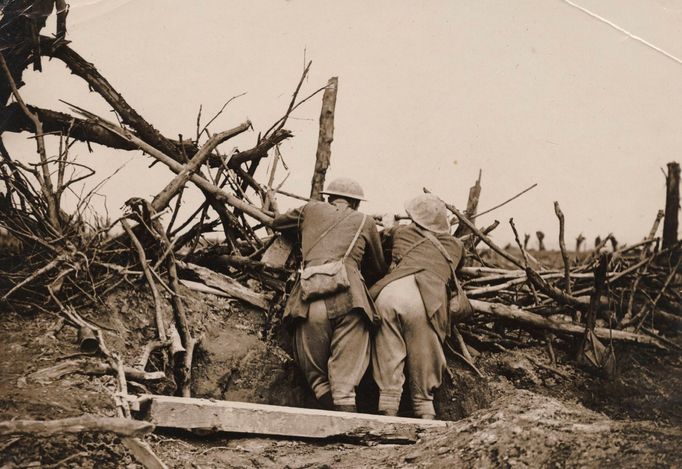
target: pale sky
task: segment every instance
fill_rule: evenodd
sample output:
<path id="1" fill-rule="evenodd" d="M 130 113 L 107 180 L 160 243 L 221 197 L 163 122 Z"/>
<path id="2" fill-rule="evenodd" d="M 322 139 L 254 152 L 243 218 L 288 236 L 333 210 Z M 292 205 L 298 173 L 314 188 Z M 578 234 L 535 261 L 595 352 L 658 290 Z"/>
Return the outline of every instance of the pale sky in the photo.
<path id="1" fill-rule="evenodd" d="M 665 181 L 661 171 L 669 161 L 682 159 L 682 65 L 574 8 L 562 0 L 492 1 L 269 1 L 71 0 L 68 37 L 74 49 L 95 65 L 135 108 L 168 137 L 194 135 L 198 105 L 203 104 L 204 123 L 230 97 L 245 92 L 210 127 L 214 133 L 251 119 L 256 130 L 224 144 L 221 150 L 246 149 L 285 111 L 306 59 L 313 62 L 302 96 L 324 85 L 331 76 L 340 77 L 329 178 L 349 175 L 362 183 L 369 201 L 360 208 L 369 213 L 402 212 L 403 201 L 427 187 L 462 209 L 479 169 L 483 170 L 480 210 L 493 206 L 532 184 L 539 186 L 505 207 L 479 219 L 479 225 L 502 221 L 493 238 L 503 245 L 514 240 L 507 220 L 512 216 L 521 232 L 545 231 L 547 246 L 556 247 L 558 228 L 552 202 L 558 200 L 566 217 L 568 246 L 581 231 L 591 245 L 595 235 L 613 232 L 620 242 L 637 242 L 648 232 L 657 210 L 665 207 Z M 682 58 L 682 0 L 573 0 L 579 4 L 675 56 Z M 98 171 L 95 183 L 126 162 L 127 166 L 104 187 L 109 211 L 114 217 L 125 199 L 136 196 L 152 198 L 173 176 L 160 165 L 148 171 L 149 159 L 138 152 L 113 151 L 93 144 L 93 155 L 81 144 L 76 152 Z M 60 98 L 112 118 L 108 106 L 58 62 L 44 63 L 44 73 L 25 73 L 22 95 L 31 104 L 67 111 Z M 282 188 L 305 196 L 309 193 L 318 132 L 321 95 L 300 108 L 287 126 L 296 136 L 281 146 L 291 174 Z M 25 134 L 4 136 L 11 154 L 35 159 L 33 142 Z M 192 211 L 202 199 L 198 195 L 186 201 L 185 211 Z M 280 196 L 280 204 L 287 208 L 298 203 Z M 263 164 L 258 177 L 264 183 L 267 164 Z M 285 175 L 280 165 L 277 182 Z"/>

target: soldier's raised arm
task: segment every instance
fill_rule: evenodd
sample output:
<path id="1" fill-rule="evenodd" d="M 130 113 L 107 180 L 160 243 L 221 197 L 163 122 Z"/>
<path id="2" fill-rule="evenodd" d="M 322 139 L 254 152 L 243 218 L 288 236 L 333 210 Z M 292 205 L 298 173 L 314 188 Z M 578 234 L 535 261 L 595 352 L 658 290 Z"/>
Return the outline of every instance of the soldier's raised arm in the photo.
<path id="1" fill-rule="evenodd" d="M 304 220 L 304 213 L 306 205 L 302 205 L 302 206 L 291 209 L 284 213 L 276 215 L 271 224 L 271 229 L 282 232 L 287 231 L 296 230 Z"/>

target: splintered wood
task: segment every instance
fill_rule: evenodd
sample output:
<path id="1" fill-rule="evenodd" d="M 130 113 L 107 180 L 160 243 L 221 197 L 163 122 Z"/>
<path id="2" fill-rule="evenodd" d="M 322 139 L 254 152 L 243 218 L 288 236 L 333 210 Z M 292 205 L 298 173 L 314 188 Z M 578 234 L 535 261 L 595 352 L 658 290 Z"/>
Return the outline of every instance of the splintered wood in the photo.
<path id="1" fill-rule="evenodd" d="M 149 395 L 143 395 L 132 400 L 134 408 L 139 408 L 138 418 L 149 422 L 160 428 L 215 431 L 323 439 L 336 438 L 369 440 L 387 442 L 416 442 L 418 432 L 430 428 L 442 428 L 448 426 L 446 421 L 416 419 L 288 407 L 204 399 Z"/>

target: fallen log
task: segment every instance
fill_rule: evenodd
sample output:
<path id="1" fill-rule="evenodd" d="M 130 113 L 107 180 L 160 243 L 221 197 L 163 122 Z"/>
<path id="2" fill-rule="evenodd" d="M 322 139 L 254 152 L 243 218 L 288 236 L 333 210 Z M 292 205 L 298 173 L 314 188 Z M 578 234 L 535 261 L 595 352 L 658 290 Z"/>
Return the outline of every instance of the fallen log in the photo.
<path id="1" fill-rule="evenodd" d="M 271 298 L 267 295 L 255 292 L 239 283 L 233 279 L 204 267 L 195 264 L 178 261 L 177 263 L 178 267 L 193 274 L 209 287 L 221 290 L 233 297 L 239 299 L 268 312 L 270 306 Z"/>
<path id="2" fill-rule="evenodd" d="M 58 364 L 32 373 L 27 376 L 28 379 L 40 383 L 47 383 L 59 379 L 64 376 L 75 373 L 89 375 L 117 375 L 117 369 L 108 364 L 77 360 L 70 360 Z M 126 366 L 123 371 L 127 380 L 143 382 L 161 380 L 165 378 L 165 373 L 161 371 L 153 372 L 148 372 L 138 369 L 132 367 Z"/>
<path id="3" fill-rule="evenodd" d="M 527 327 L 542 329 L 558 333 L 562 333 L 578 337 L 582 337 L 586 331 L 584 325 L 554 321 L 514 306 L 471 299 L 471 304 L 476 312 L 511 321 Z M 660 340 L 654 337 L 624 331 L 595 327 L 594 334 L 601 339 L 651 346 L 663 350 L 668 350 L 667 346 Z"/>
<path id="4" fill-rule="evenodd" d="M 134 410 L 139 409 L 136 417 L 148 421 L 161 428 L 174 428 L 188 430 L 202 430 L 323 439 L 332 438 L 355 439 L 389 442 L 415 442 L 418 431 L 429 428 L 444 428 L 449 424 L 444 421 L 407 418 L 268 405 L 192 398 L 184 398 L 156 395 L 143 395 L 136 399 L 132 396 L 128 396 Z"/>
<path id="5" fill-rule="evenodd" d="M 28 105 L 29 110 L 37 116 L 43 124 L 43 133 L 68 133 L 70 137 L 76 140 L 103 145 L 111 148 L 125 150 L 137 150 L 137 146 L 117 135 L 111 133 L 95 123 L 72 116 L 68 114 Z M 34 132 L 33 122 L 21 111 L 18 103 L 12 103 L 0 110 L 0 127 L 5 132 Z"/>
<path id="6" fill-rule="evenodd" d="M 532 284 L 545 294 L 554 300 L 559 303 L 565 304 L 577 309 L 586 309 L 590 307 L 590 303 L 589 298 L 573 296 L 551 285 L 536 272 L 530 268 L 526 268 L 526 273 L 528 278 Z"/>
<path id="7" fill-rule="evenodd" d="M 121 418 L 104 417 L 92 415 L 84 415 L 84 416 L 54 420 L 16 420 L 0 422 L 0 436 L 4 436 L 16 434 L 25 434 L 40 437 L 48 437 L 56 434 L 65 433 L 100 432 L 108 432 L 123 436 L 138 436 L 154 431 L 155 425 L 149 422 L 140 421 Z"/>

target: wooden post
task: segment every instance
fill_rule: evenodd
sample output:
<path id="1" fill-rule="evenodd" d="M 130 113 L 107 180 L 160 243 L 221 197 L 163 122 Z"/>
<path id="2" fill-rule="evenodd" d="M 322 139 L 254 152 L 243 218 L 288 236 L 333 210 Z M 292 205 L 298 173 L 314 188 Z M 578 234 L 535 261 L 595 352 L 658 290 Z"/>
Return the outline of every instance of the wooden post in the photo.
<path id="1" fill-rule="evenodd" d="M 564 266 L 565 282 L 564 288 L 569 295 L 571 295 L 570 268 L 570 263 L 566 249 L 565 242 L 565 218 L 557 200 L 554 203 L 555 212 L 559 220 L 559 244 Z"/>
<path id="2" fill-rule="evenodd" d="M 316 160 L 312 183 L 310 198 L 316 200 L 322 200 L 321 190 L 323 190 L 326 173 L 330 163 L 331 149 L 331 144 L 333 140 L 334 126 L 334 114 L 338 85 L 338 77 L 331 77 L 323 96 L 320 118 L 320 122 L 318 144 L 316 155 Z"/>
<path id="3" fill-rule="evenodd" d="M 544 234 L 542 231 L 536 231 L 536 235 L 538 240 L 538 250 L 541 251 L 545 251 L 544 240 L 545 235 Z"/>
<path id="4" fill-rule="evenodd" d="M 599 235 L 595 238 L 594 242 L 595 250 L 597 250 L 601 249 L 602 243 L 602 239 Z"/>
<path id="5" fill-rule="evenodd" d="M 618 243 L 617 239 L 613 236 L 612 235 L 609 239 L 609 243 L 610 242 L 612 247 L 612 251 L 617 251 L 618 247 Z"/>
<path id="6" fill-rule="evenodd" d="M 575 248 L 576 253 L 579 253 L 581 249 L 582 244 L 585 240 L 585 238 L 583 234 L 581 232 L 576 238 L 576 250 Z"/>
<path id="7" fill-rule="evenodd" d="M 467 207 L 464 213 L 467 218 L 472 221 L 476 217 L 478 204 L 481 190 L 481 180 L 482 170 L 479 170 L 478 178 L 475 183 L 470 189 L 467 203 Z M 461 237 L 471 232 L 466 225 L 460 223 L 457 228 L 454 235 L 456 237 Z"/>
<path id="8" fill-rule="evenodd" d="M 677 242 L 678 236 L 678 217 L 680 205 L 680 165 L 676 162 L 671 162 L 667 164 L 668 170 L 666 181 L 666 202 L 663 229 L 663 236 L 662 245 L 663 249 L 669 248 Z"/>

